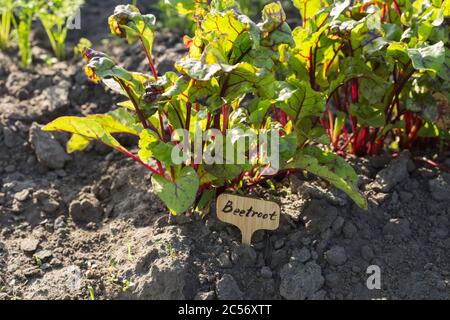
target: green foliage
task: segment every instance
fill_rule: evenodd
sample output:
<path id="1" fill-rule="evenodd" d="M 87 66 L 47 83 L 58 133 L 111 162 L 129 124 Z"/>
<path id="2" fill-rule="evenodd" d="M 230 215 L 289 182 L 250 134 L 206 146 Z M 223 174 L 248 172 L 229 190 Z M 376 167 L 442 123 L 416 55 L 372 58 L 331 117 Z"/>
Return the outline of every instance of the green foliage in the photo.
<path id="1" fill-rule="evenodd" d="M 180 214 L 192 208 L 203 211 L 218 192 L 243 188 L 270 181 L 274 176 L 291 172 L 296 169 L 307 170 L 322 177 L 351 196 L 359 206 L 364 208 L 368 205 L 357 189 L 357 177 L 352 168 L 334 154 L 311 145 L 326 141 L 326 132 L 319 124 L 326 105 L 326 94 L 317 91 L 309 82 L 304 80 L 300 71 L 288 63 L 297 52 L 295 34 L 286 22 L 286 16 L 279 2 L 269 3 L 262 11 L 262 19 L 258 24 L 242 13 L 234 0 L 212 1 L 167 0 L 182 13 L 192 14 L 196 26 L 194 36 L 187 43 L 190 52 L 175 64 L 178 74 L 171 72 L 159 76 L 153 62 L 152 48 L 154 37 L 155 19 L 153 15 L 142 15 L 136 7 L 130 5 L 117 7 L 109 22 L 112 33 L 127 39 L 129 43 L 139 42 L 147 56 L 151 74 L 132 72 L 124 69 L 105 54 L 86 48 L 83 55 L 88 62 L 85 69 L 89 78 L 96 83 L 103 83 L 126 98 L 119 108 L 107 114 L 84 117 L 62 117 L 48 124 L 43 130 L 62 130 L 73 134 L 68 144 L 69 152 L 84 150 L 91 140 L 98 140 L 128 156 L 151 171 L 153 189 L 173 214 Z M 264 133 L 269 137 L 279 136 L 280 172 L 268 173 L 273 162 L 265 162 L 261 153 L 252 154 L 251 137 L 259 137 L 258 143 L 264 143 L 259 136 Z M 114 136 L 120 133 L 132 134 L 137 140 L 138 153 L 125 149 Z M 191 149 L 189 141 L 200 148 L 203 154 L 221 160 L 223 164 L 200 161 Z M 225 139 L 219 139 L 215 132 L 229 133 Z M 195 141 L 199 133 L 206 136 L 199 144 Z M 173 157 L 181 154 L 183 161 L 179 162 Z M 277 152 L 272 145 L 266 154 Z M 185 129 L 186 134 L 178 134 L 178 129 Z M 216 151 L 225 146 L 223 155 Z"/>
<path id="2" fill-rule="evenodd" d="M 68 30 L 67 20 L 75 15 L 84 2 L 84 0 L 53 0 L 51 1 L 40 1 L 40 8 L 37 14 L 46 32 L 52 48 L 56 57 L 60 60 L 64 60 L 66 56 L 65 46 Z"/>
<path id="3" fill-rule="evenodd" d="M 173 182 L 161 176 L 155 174 L 152 178 L 153 191 L 159 196 L 173 214 L 182 213 L 192 206 L 196 199 L 200 181 L 196 171 L 191 167 L 184 167 Z"/>
<path id="4" fill-rule="evenodd" d="M 430 123 L 437 124 L 443 107 L 448 106 L 449 45 L 448 30 L 448 2 L 423 0 L 409 1 L 351 1 L 328 1 L 293 0 L 303 19 L 303 25 L 293 31 L 296 46 L 289 57 L 289 68 L 295 77 L 309 82 L 314 91 L 325 93 L 327 101 L 327 111 L 321 119 L 336 152 L 350 152 L 357 155 L 378 154 L 387 140 L 400 141 L 400 148 L 411 148 L 421 136 L 446 139 L 450 132 L 448 127 L 439 126 L 439 130 L 424 130 L 423 126 Z"/>
<path id="5" fill-rule="evenodd" d="M 10 42 L 12 27 L 14 23 L 14 0 L 0 0 L 0 50 L 4 50 L 9 46 Z"/>
<path id="6" fill-rule="evenodd" d="M 32 56 L 30 38 L 31 26 L 37 12 L 42 2 L 36 1 L 21 0 L 21 1 L 16 2 L 18 9 L 18 24 L 17 28 L 18 40 L 19 51 L 21 56 L 21 65 L 25 68 L 29 66 L 32 62 Z"/>
<path id="7" fill-rule="evenodd" d="M 176 8 L 166 3 L 166 0 L 159 0 L 155 5 L 155 10 L 159 11 L 159 16 L 162 22 L 162 27 L 172 30 L 180 30 L 186 33 L 190 33 L 193 30 L 194 24 L 190 16 L 188 15 L 179 14 Z"/>
<path id="8" fill-rule="evenodd" d="M 65 49 L 65 43 L 69 27 L 68 20 L 74 16 L 84 2 L 84 0 L 55 0 L 51 1 L 37 0 L 20 0 L 16 1 L 8 0 L 0 0 L 0 49 L 4 49 L 10 45 L 11 33 L 16 30 L 17 38 L 17 42 L 21 58 L 21 65 L 25 68 L 29 66 L 32 62 L 32 58 L 30 38 L 31 27 L 34 20 L 39 19 L 44 27 L 49 39 L 52 48 L 56 57 L 61 60 L 65 59 L 66 54 Z"/>
<path id="9" fill-rule="evenodd" d="M 85 38 L 81 38 L 76 46 L 75 45 L 74 52 L 74 56 L 78 58 L 78 57 L 82 57 L 85 48 L 92 47 L 92 43 L 89 39 Z"/>
<path id="10" fill-rule="evenodd" d="M 170 29 L 175 29 L 183 31 L 187 34 L 191 34 L 194 28 L 196 19 L 202 16 L 206 9 L 208 9 L 208 1 L 175 0 L 159 0 L 156 9 L 160 12 L 160 16 L 164 27 Z M 252 19 L 257 18 L 260 13 L 260 9 L 272 1 L 270 0 L 235 0 L 231 1 L 216 1 L 215 3 L 210 1 L 212 6 L 214 6 L 218 11 L 223 11 L 234 6 L 235 9 L 239 8 L 242 13 Z M 291 1 L 289 0 L 282 1 L 284 8 L 287 8 L 291 6 Z"/>

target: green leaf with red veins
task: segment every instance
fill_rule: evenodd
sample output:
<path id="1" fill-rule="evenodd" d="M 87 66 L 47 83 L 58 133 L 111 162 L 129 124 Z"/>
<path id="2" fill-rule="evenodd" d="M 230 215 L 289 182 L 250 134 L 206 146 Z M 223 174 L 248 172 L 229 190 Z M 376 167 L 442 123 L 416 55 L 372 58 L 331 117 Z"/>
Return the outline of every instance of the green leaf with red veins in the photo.
<path id="1" fill-rule="evenodd" d="M 172 214 L 177 215 L 185 212 L 193 205 L 196 198 L 199 187 L 199 179 L 195 170 L 191 167 L 185 167 L 175 179 L 175 181 L 171 181 L 163 177 L 155 175 L 152 176 L 152 182 L 153 190 L 169 209 Z"/>
<path id="2" fill-rule="evenodd" d="M 328 181 L 337 188 L 343 191 L 351 197 L 360 208 L 367 209 L 368 205 L 367 201 L 358 189 L 358 177 L 353 168 L 342 158 L 333 153 L 324 151 L 316 147 L 312 146 L 303 149 L 297 153 L 292 162 L 288 164 L 286 168 L 297 169 L 303 169 Z"/>
<path id="3" fill-rule="evenodd" d="M 83 118 L 71 116 L 61 117 L 46 125 L 43 129 L 45 131 L 64 131 L 76 135 L 68 142 L 68 152 L 80 151 L 87 147 L 87 141 L 97 140 L 113 148 L 121 150 L 126 150 L 111 134 L 114 133 L 127 133 L 136 135 L 137 133 L 133 130 L 124 126 L 115 120 L 112 116 L 101 115 Z"/>
<path id="4" fill-rule="evenodd" d="M 279 2 L 274 2 L 265 6 L 262 13 L 263 22 L 257 25 L 262 30 L 263 36 L 262 45 L 266 47 L 273 47 L 282 44 L 288 44 L 290 47 L 295 45 L 294 41 L 292 37 L 292 31 L 286 21 L 286 15 L 283 8 Z"/>
<path id="5" fill-rule="evenodd" d="M 250 33 L 256 45 L 259 39 L 259 31 L 254 22 L 244 15 L 239 15 L 235 10 L 229 10 L 224 12 L 214 11 L 205 16 L 205 17 L 201 24 L 201 28 L 204 38 L 209 41 L 213 41 L 218 36 L 223 35 L 227 35 L 228 41 L 228 50 L 230 50 L 239 36 L 246 32 Z"/>
<path id="6" fill-rule="evenodd" d="M 208 0 L 164 0 L 164 3 L 173 7 L 177 10 L 179 14 L 191 14 L 201 9 L 203 9 L 203 10 L 208 8 Z"/>
<path id="7" fill-rule="evenodd" d="M 326 1 L 320 0 L 292 0 L 292 1 L 294 5 L 300 12 L 300 14 L 304 22 L 310 19 L 320 11 L 320 9 L 324 8 L 325 6 Z"/>
<path id="8" fill-rule="evenodd" d="M 218 12 L 214 11 L 206 16 L 201 25 L 202 33 L 197 36 L 202 37 L 203 41 L 206 45 L 203 54 L 207 63 L 217 63 L 233 65 L 246 60 L 248 55 L 251 51 L 259 48 L 261 33 L 257 26 L 247 17 L 239 14 L 232 10 L 224 12 Z"/>
<path id="9" fill-rule="evenodd" d="M 303 119 L 313 117 L 321 116 L 325 110 L 325 96 L 321 93 L 313 90 L 308 83 L 299 82 L 294 79 L 291 79 L 286 82 L 279 82 L 279 96 L 276 101 L 281 102 L 281 109 L 289 115 L 296 127 Z"/>
<path id="10" fill-rule="evenodd" d="M 270 99 L 274 97 L 275 93 L 275 78 L 273 74 L 265 69 L 259 69 L 248 63 L 244 62 L 236 65 L 232 68 L 230 70 L 222 85 L 222 97 L 226 102 L 231 103 L 236 99 L 244 95 L 252 93 L 256 94 L 264 99 Z"/>

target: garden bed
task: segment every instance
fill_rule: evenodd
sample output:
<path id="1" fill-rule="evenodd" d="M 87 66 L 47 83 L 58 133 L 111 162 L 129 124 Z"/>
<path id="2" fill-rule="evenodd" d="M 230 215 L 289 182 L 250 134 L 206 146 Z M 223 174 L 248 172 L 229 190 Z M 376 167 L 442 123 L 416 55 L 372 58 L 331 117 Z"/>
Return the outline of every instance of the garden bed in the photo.
<path id="1" fill-rule="evenodd" d="M 260 231 L 254 236 L 252 248 L 240 245 L 240 233 L 236 228 L 218 221 L 214 212 L 203 218 L 180 216 L 170 218 L 167 209 L 152 192 L 150 177 L 142 167 L 96 143 L 86 152 L 69 155 L 65 152 L 66 135 L 41 132 L 40 126 L 62 115 L 85 115 L 109 110 L 122 99 L 89 82 L 84 74 L 82 63 L 76 61 L 60 62 L 50 67 L 40 60 L 28 70 L 19 69 L 15 53 L 0 53 L 0 299 L 208 299 L 449 299 L 450 292 L 450 174 L 412 160 L 407 152 L 394 159 L 386 155 L 369 158 L 347 158 L 358 172 L 361 188 L 369 203 L 369 211 L 362 211 L 344 194 L 317 178 L 298 173 L 276 183 L 274 190 L 256 188 L 249 194 L 281 203 L 282 215 L 280 228 L 273 232 Z M 83 11 L 88 20 L 100 21 L 82 32 L 82 36 L 95 40 L 95 48 L 106 50 L 132 70 L 145 70 L 145 57 L 139 47 L 115 46 L 115 39 L 99 44 L 101 38 L 107 38 L 106 20 L 117 1 L 102 1 L 100 9 L 96 1 L 88 1 Z M 171 69 L 176 58 L 185 53 L 180 35 L 165 32 L 157 34 L 155 49 L 156 64 L 161 73 Z M 371 264 L 381 267 L 381 290 L 368 290 L 366 270 Z M 450 154 L 443 154 L 439 161 L 450 167 Z M 39 32 L 36 32 L 36 51 L 49 50 L 39 45 Z"/>

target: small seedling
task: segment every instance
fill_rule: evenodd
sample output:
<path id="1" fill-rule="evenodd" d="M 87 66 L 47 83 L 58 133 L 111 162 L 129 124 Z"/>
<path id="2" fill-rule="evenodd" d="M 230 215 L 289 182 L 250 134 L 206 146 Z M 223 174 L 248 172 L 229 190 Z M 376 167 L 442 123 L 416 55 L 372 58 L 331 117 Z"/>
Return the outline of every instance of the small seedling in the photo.
<path id="1" fill-rule="evenodd" d="M 128 241 L 127 246 L 128 260 L 131 261 L 133 260 L 132 242 L 130 241 Z"/>
<path id="2" fill-rule="evenodd" d="M 34 259 L 36 264 L 40 269 L 42 267 L 43 263 L 42 261 L 39 257 L 35 256 L 34 255 Z"/>
<path id="3" fill-rule="evenodd" d="M 15 293 L 13 293 L 13 296 L 11 298 L 12 301 L 17 301 L 22 299 Z"/>
<path id="4" fill-rule="evenodd" d="M 95 299 L 95 291 L 93 287 L 92 286 L 88 286 L 87 288 L 90 300 L 94 301 Z"/>
<path id="5" fill-rule="evenodd" d="M 158 241 L 157 244 L 161 244 L 163 247 L 168 256 L 169 256 L 174 259 L 177 257 L 177 252 L 176 250 L 170 242 L 164 241 Z"/>
<path id="6" fill-rule="evenodd" d="M 131 280 L 125 279 L 123 280 L 123 284 L 122 291 L 124 292 L 128 292 L 133 286 L 134 285 Z"/>
<path id="7" fill-rule="evenodd" d="M 65 44 L 68 32 L 68 25 L 67 21 L 74 16 L 83 4 L 85 0 L 54 0 L 50 2 L 45 2 L 41 5 L 38 16 L 46 32 L 56 58 L 60 60 L 64 60 L 66 56 L 66 49 Z"/>
<path id="8" fill-rule="evenodd" d="M 170 258 L 171 256 L 174 260 L 177 256 L 177 252 L 175 248 L 173 247 L 171 243 L 168 243 L 166 247 L 166 250 L 168 251 Z"/>

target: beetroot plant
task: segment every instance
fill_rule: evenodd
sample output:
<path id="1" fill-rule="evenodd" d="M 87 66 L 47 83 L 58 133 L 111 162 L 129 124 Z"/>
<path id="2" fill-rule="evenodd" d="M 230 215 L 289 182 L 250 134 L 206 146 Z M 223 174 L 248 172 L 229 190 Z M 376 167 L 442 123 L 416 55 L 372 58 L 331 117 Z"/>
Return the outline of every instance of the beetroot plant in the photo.
<path id="1" fill-rule="evenodd" d="M 322 119 L 322 123 L 328 134 L 332 148 L 341 153 L 349 152 L 359 156 L 380 154 L 387 142 L 395 149 L 411 149 L 419 139 L 448 139 L 450 135 L 449 127 L 443 124 L 444 109 L 448 108 L 450 71 L 448 27 L 449 1 L 409 0 L 363 1 L 294 1 L 301 13 L 303 20 L 302 26 L 293 31 L 296 46 L 289 58 L 290 69 L 297 78 L 309 82 L 312 89 L 325 95 L 327 100 L 326 111 Z"/>
<path id="2" fill-rule="evenodd" d="M 148 72 L 134 72 L 126 70 L 105 54 L 86 47 L 84 54 L 87 64 L 84 71 L 95 84 L 101 82 L 127 99 L 117 108 L 107 113 L 80 117 L 61 117 L 48 124 L 43 130 L 61 130 L 72 134 L 67 147 L 69 152 L 82 151 L 93 140 L 98 140 L 136 161 L 151 172 L 153 189 L 173 214 L 180 214 L 192 208 L 205 209 L 217 193 L 240 190 L 264 183 L 277 176 L 284 176 L 298 170 L 305 170 L 323 178 L 346 193 L 361 207 L 367 207 L 366 201 L 357 188 L 358 177 L 350 165 L 337 155 L 320 147 L 327 140 L 326 131 L 321 127 L 320 120 L 325 110 L 327 96 L 320 92 L 289 63 L 296 46 L 296 38 L 286 21 L 285 14 L 279 2 L 268 4 L 262 11 L 262 21 L 256 23 L 242 13 L 235 1 L 172 1 L 173 5 L 187 13 L 193 13 L 196 28 L 194 38 L 183 38 L 190 52 L 175 64 L 176 72 L 158 73 L 152 52 L 156 19 L 152 14 L 142 15 L 134 5 L 118 6 L 108 21 L 113 35 L 124 38 L 131 44 L 138 43 L 145 54 L 148 65 Z M 124 148 L 117 139 L 118 133 L 136 136 L 136 150 Z"/>

